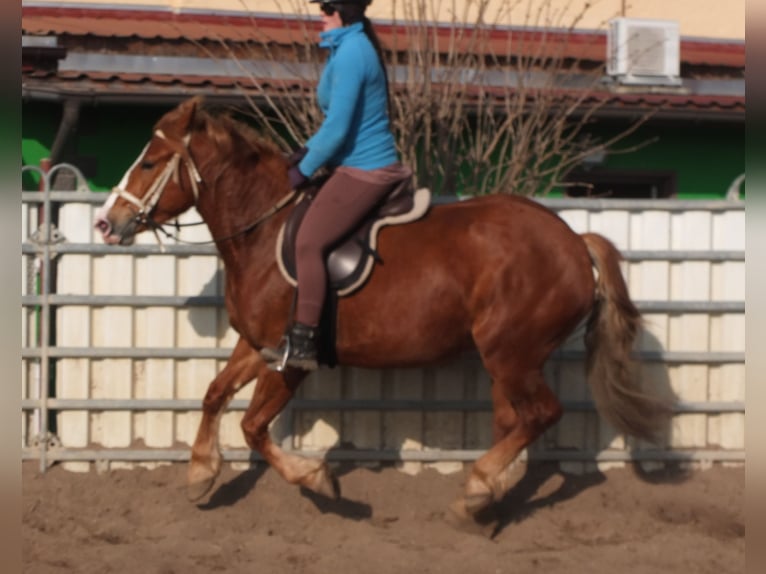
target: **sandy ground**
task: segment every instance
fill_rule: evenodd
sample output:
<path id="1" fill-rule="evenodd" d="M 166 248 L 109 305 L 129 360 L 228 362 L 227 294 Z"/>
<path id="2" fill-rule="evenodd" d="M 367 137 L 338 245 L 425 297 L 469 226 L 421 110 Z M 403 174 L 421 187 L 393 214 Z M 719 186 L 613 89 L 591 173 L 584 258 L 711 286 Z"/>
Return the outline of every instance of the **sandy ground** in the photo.
<path id="1" fill-rule="evenodd" d="M 517 487 L 500 503 L 497 520 L 472 533 L 458 530 L 444 518 L 464 479 L 464 474 L 441 475 L 431 470 L 412 477 L 388 467 L 377 470 L 352 466 L 336 468 L 343 494 L 339 502 L 320 499 L 286 483 L 273 471 L 262 466 L 246 471 L 235 471 L 226 466 L 214 491 L 199 505 L 185 500 L 185 465 L 81 474 L 54 467 L 42 476 L 35 461 L 23 464 L 23 519 L 22 528 L 24 573 L 86 572 L 91 573 L 312 573 L 523 573 L 527 572 L 608 574 L 645 573 L 740 573 L 745 571 L 744 469 L 718 468 L 684 474 L 667 472 L 647 479 L 628 469 L 577 476 L 560 474 L 549 464 L 530 465 Z"/>

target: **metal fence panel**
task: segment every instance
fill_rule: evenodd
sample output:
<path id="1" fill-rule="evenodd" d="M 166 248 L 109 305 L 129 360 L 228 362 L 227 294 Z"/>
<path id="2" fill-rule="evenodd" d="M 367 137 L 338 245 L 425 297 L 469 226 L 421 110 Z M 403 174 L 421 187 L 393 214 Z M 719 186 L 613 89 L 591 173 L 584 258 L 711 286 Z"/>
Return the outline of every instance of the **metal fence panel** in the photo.
<path id="1" fill-rule="evenodd" d="M 223 274 L 212 246 L 167 245 L 163 254 L 149 233 L 130 248 L 102 246 L 92 230 L 93 213 L 105 196 L 94 192 L 22 192 L 22 256 L 29 271 L 22 287 L 22 395 L 23 457 L 40 459 L 41 469 L 57 459 L 73 470 L 86 470 L 94 460 L 127 466 L 185 459 L 199 423 L 202 397 L 236 341 L 223 308 Z M 681 402 L 661 449 L 623 438 L 595 414 L 584 378 L 582 332 L 570 339 L 546 366 L 547 379 L 567 409 L 561 421 L 523 455 L 534 459 L 557 460 L 573 471 L 634 461 L 743 462 L 744 458 L 744 207 L 736 202 L 705 202 L 542 199 L 578 232 L 593 231 L 607 235 L 625 254 L 623 269 L 632 294 L 647 319 L 637 352 L 644 360 L 644 378 L 662 392 L 677 394 Z M 438 368 L 374 371 L 344 367 L 319 371 L 308 379 L 272 429 L 283 446 L 315 456 L 327 454 L 331 460 L 398 461 L 404 471 L 416 472 L 426 465 L 448 472 L 477 457 L 491 444 L 490 380 L 475 356 L 468 355 Z M 253 388 L 240 390 L 222 421 L 220 439 L 227 460 L 244 464 L 256 459 L 247 449 L 238 425 Z M 51 215 L 55 205 L 58 213 L 55 242 L 38 233 L 38 213 Z M 183 238 L 200 242 L 210 238 L 205 227 L 183 228 Z M 184 215 L 182 222 L 199 221 L 193 211 Z"/>

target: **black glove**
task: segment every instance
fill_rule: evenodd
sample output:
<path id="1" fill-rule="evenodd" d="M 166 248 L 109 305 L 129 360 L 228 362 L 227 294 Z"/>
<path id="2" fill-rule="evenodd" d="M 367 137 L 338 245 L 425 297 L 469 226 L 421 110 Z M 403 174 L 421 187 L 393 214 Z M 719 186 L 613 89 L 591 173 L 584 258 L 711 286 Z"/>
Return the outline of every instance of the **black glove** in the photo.
<path id="1" fill-rule="evenodd" d="M 287 160 L 289 167 L 294 167 L 305 157 L 308 152 L 308 148 L 304 146 L 294 151 L 287 156 Z"/>
<path id="2" fill-rule="evenodd" d="M 296 165 L 293 165 L 288 171 L 288 177 L 291 189 L 297 190 L 304 184 L 306 183 L 308 178 L 302 173 Z"/>

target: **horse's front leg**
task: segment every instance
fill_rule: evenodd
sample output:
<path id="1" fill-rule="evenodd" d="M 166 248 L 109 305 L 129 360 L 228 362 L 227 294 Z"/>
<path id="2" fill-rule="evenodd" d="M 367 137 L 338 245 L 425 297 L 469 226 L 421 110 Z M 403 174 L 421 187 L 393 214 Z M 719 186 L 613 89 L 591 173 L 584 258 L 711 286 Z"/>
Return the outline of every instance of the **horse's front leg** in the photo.
<path id="1" fill-rule="evenodd" d="M 203 402 L 203 415 L 192 450 L 190 464 L 187 477 L 187 494 L 189 499 L 193 501 L 200 499 L 211 489 L 220 471 L 222 462 L 218 440 L 221 417 L 234 394 L 258 375 L 259 368 L 264 364 L 258 352 L 240 337 L 226 365 L 210 384 Z"/>
<path id="2" fill-rule="evenodd" d="M 275 444 L 270 437 L 268 428 L 270 423 L 281 411 L 293 396 L 298 386 L 306 376 L 305 372 L 289 369 L 285 373 L 268 370 L 264 366 L 258 376 L 258 382 L 251 402 L 241 424 L 247 444 L 254 450 L 260 453 L 269 464 L 287 481 L 292 484 L 298 484 L 327 497 L 336 498 L 339 494 L 337 483 L 324 460 L 307 458 L 286 453 Z"/>

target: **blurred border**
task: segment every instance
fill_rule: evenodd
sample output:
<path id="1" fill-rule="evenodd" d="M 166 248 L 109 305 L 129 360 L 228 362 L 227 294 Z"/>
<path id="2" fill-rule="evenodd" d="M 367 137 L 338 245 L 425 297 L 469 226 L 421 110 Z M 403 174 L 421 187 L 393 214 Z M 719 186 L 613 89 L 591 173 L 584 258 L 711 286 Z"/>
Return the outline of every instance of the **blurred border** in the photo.
<path id="1" fill-rule="evenodd" d="M 766 451 L 761 439 L 766 433 L 766 355 L 764 347 L 766 336 L 766 265 L 766 78 L 764 62 L 766 58 L 766 4 L 761 0 L 748 0 L 746 16 L 746 95 L 747 103 L 746 140 L 747 201 L 746 212 L 746 344 L 747 407 L 746 424 L 746 446 L 747 454 L 746 473 L 747 507 L 746 512 L 747 572 L 763 572 L 766 565 L 766 548 L 761 542 L 766 534 Z"/>
<path id="2" fill-rule="evenodd" d="M 3 59 L 0 83 L 0 195 L 1 199 L 0 210 L 0 232 L 2 236 L 0 251 L 3 267 L 0 277 L 0 314 L 2 326 L 0 330 L 0 364 L 2 368 L 2 389 L 0 419 L 2 423 L 0 445 L 0 504 L 3 510 L 0 514 L 0 553 L 3 557 L 2 571 L 9 572 L 21 572 L 21 468 L 20 445 L 21 438 L 19 421 L 20 403 L 19 370 L 21 319 L 19 305 L 21 273 L 21 260 L 18 249 L 21 223 L 19 215 L 21 108 L 20 94 L 21 62 L 21 5 L 14 2 L 3 2 L 0 11 L 0 46 Z"/>

